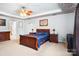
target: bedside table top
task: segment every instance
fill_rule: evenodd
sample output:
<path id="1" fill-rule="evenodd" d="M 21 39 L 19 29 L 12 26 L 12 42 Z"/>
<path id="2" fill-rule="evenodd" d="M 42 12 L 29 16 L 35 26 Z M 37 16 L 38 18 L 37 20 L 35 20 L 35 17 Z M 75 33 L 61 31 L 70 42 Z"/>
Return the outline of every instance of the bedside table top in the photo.
<path id="1" fill-rule="evenodd" d="M 52 35 L 59 35 L 57 34 L 49 34 Z"/>

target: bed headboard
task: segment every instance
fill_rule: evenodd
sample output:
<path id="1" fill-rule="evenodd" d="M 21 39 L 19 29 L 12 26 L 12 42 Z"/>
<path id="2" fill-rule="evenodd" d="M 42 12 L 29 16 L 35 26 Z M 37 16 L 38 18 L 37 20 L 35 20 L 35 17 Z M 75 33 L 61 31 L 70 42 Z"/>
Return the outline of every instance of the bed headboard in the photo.
<path id="1" fill-rule="evenodd" d="M 36 29 L 36 32 L 48 32 L 50 35 L 50 29 Z"/>

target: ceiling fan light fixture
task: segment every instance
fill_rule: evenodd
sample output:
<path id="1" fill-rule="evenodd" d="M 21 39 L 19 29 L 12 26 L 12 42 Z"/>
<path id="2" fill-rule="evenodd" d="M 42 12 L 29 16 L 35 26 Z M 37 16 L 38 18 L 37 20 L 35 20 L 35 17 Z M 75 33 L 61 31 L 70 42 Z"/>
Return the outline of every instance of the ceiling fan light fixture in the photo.
<path id="1" fill-rule="evenodd" d="M 18 10 L 17 9 L 17 13 L 21 14 L 19 15 L 22 16 L 28 16 L 32 15 L 32 10 L 28 9 L 27 10 L 24 6 L 22 7 Z"/>

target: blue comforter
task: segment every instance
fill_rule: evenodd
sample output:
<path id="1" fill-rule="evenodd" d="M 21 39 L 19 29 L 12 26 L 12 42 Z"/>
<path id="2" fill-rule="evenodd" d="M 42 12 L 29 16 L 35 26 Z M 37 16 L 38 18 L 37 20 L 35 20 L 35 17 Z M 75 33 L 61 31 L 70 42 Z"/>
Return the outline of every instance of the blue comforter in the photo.
<path id="1" fill-rule="evenodd" d="M 47 41 L 48 39 L 48 33 L 38 33 L 40 34 L 35 34 L 35 36 L 37 36 L 38 43 L 38 47 L 40 47 L 40 45 L 41 45 L 43 41 Z"/>

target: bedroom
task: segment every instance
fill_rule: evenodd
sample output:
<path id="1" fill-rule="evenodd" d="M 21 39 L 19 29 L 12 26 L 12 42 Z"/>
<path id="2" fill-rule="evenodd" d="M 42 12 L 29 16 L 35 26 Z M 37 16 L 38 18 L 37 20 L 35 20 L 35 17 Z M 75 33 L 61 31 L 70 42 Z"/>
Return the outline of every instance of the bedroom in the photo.
<path id="1" fill-rule="evenodd" d="M 67 55 L 72 55 L 72 53 L 67 52 L 67 46 L 66 48 L 67 43 L 66 40 L 67 40 L 66 38 L 67 34 L 73 34 L 74 29 L 75 15 L 75 9 L 77 4 L 73 3 L 66 3 L 68 4 L 62 3 L 61 4 L 55 3 L 26 3 L 22 4 L 18 3 L 0 3 L 0 19 L 5 19 L 6 25 L 2 26 L 0 26 L 0 32 L 7 32 L 8 30 L 10 36 L 10 40 L 1 42 L 0 43 L 1 47 L 0 45 L 1 50 L 0 51 L 0 55 L 52 55 L 50 56 L 54 55 L 58 55 L 60 56 L 65 55 L 69 56 Z M 35 46 L 39 49 L 38 50 L 37 51 L 29 47 L 22 45 L 20 45 L 21 36 L 20 38 L 20 36 L 26 35 L 30 33 L 36 33 L 37 35 L 37 29 L 38 29 L 45 32 L 49 32 L 52 38 L 52 34 L 57 34 L 57 39 L 53 41 L 57 41 L 56 43 L 52 42 L 50 42 L 49 43 L 50 37 L 48 41 L 41 45 L 42 44 L 38 44 L 38 40 L 36 43 L 35 41 L 33 42 L 37 44 L 36 45 L 34 44 L 33 46 Z M 28 9 L 30 9 L 30 13 L 32 14 L 25 13 L 27 14 L 27 15 L 19 13 L 16 12 L 23 9 L 27 9 L 26 11 L 29 11 Z M 30 43 L 26 42 L 32 47 L 32 43 L 29 44 Z M 40 45 L 40 47 L 38 48 L 37 46 Z M 2 38 L 4 37 L 0 36 L 1 38 Z M 33 39 L 36 40 L 38 39 Z M 24 42 L 26 43 L 25 40 Z M 53 51 L 51 50 L 54 49 Z M 29 41 L 31 42 L 33 41 Z M 49 49 L 49 53 L 48 51 Z M 3 34 L 0 34 L 1 35 Z M 14 50 L 16 51 L 13 51 Z M 15 52 L 17 53 L 14 53 Z M 32 53 L 29 53 L 30 52 Z"/>

